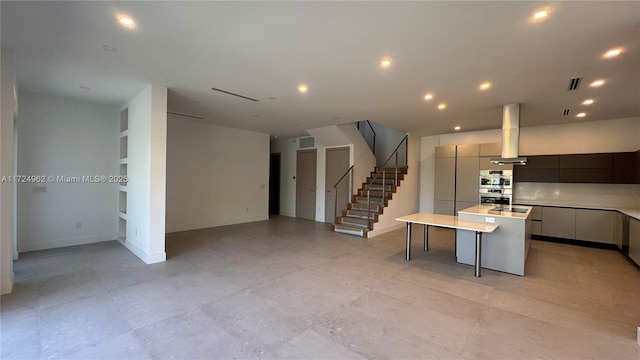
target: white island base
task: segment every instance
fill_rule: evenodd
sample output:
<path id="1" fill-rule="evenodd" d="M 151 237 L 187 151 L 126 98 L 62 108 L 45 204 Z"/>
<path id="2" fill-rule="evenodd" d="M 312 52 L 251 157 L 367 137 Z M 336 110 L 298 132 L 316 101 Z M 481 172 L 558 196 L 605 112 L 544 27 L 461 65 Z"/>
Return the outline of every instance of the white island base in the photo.
<path id="1" fill-rule="evenodd" d="M 531 207 L 519 206 L 513 208 L 521 209 L 526 212 L 522 213 L 503 211 L 494 211 L 495 206 L 475 206 L 458 212 L 458 217 L 460 221 L 484 223 L 488 225 L 499 225 L 498 229 L 492 233 L 485 235 L 482 242 L 481 262 L 482 268 L 490 269 L 522 276 L 525 276 L 525 264 L 530 244 L 530 226 L 531 222 L 529 218 Z M 459 263 L 475 265 L 475 237 L 473 233 L 458 230 L 456 235 L 456 256 Z"/>

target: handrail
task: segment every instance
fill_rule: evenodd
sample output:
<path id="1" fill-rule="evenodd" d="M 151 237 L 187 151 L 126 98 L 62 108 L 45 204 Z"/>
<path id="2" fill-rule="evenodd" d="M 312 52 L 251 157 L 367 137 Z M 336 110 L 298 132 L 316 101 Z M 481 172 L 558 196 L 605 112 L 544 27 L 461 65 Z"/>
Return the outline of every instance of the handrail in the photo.
<path id="1" fill-rule="evenodd" d="M 375 155 L 376 142 L 376 138 L 377 134 L 374 129 L 370 121 L 368 120 L 362 120 L 356 122 L 356 125 L 358 129 L 367 143 L 371 148 L 372 151 Z M 362 122 L 366 122 L 370 130 L 372 135 L 371 140 L 371 144 L 369 144 L 369 140 L 367 135 L 367 131 L 363 128 L 362 130 L 360 127 L 360 123 Z"/>
<path id="2" fill-rule="evenodd" d="M 386 173 L 385 169 L 389 162 L 395 157 L 394 178 L 394 186 L 397 186 L 398 182 L 398 152 L 403 144 L 405 145 L 405 166 L 407 166 L 408 158 L 407 160 L 408 152 L 408 135 L 405 136 L 394 150 L 389 157 L 385 162 L 376 172 L 375 176 L 366 184 L 367 198 L 367 220 L 368 228 L 371 229 L 371 203 L 370 188 L 376 179 L 377 180 L 379 177 L 380 173 L 382 173 L 382 200 L 386 199 Z"/>
<path id="3" fill-rule="evenodd" d="M 352 165 L 343 175 L 336 183 L 333 187 L 335 191 L 334 212 L 333 224 L 336 225 L 338 216 L 338 209 L 342 210 L 346 210 L 351 200 L 351 197 L 353 193 L 353 174 L 354 166 Z"/>

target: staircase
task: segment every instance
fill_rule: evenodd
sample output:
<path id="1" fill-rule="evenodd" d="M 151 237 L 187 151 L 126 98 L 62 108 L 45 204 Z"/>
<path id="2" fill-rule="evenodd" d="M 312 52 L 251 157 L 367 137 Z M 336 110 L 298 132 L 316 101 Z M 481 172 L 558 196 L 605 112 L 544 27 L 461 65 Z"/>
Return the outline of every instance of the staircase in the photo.
<path id="1" fill-rule="evenodd" d="M 336 217 L 336 224 L 331 227 L 334 232 L 357 236 L 366 238 L 368 233 L 373 227 L 393 196 L 407 172 L 407 167 L 405 167 L 375 169 L 366 180 L 356 194 L 352 196 L 350 201 L 347 205 L 347 209 L 342 211 L 341 215 Z M 369 197 L 366 196 L 369 191 Z"/>

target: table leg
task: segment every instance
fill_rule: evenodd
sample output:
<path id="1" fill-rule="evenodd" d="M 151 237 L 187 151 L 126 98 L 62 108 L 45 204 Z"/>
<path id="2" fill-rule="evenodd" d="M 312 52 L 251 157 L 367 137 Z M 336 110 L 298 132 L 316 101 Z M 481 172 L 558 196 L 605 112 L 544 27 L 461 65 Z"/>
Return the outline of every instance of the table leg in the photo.
<path id="1" fill-rule="evenodd" d="M 426 223 L 424 226 L 424 251 L 428 251 L 428 239 L 429 235 L 428 234 L 429 227 Z"/>
<path id="2" fill-rule="evenodd" d="M 481 267 L 482 245 L 482 233 L 480 232 L 476 232 L 476 247 L 475 272 L 475 276 L 477 277 L 481 277 Z"/>
<path id="3" fill-rule="evenodd" d="M 411 240 L 411 232 L 412 224 L 411 222 L 407 222 L 406 235 L 406 261 L 408 261 L 410 260 Z"/>

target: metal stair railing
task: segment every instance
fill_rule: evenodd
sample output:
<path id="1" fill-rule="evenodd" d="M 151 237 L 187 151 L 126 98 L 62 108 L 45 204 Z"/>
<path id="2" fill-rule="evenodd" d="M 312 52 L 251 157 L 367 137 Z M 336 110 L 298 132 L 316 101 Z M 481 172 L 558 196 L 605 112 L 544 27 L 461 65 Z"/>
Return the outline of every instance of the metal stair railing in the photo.
<path id="1" fill-rule="evenodd" d="M 391 161 L 395 159 L 394 174 L 394 181 L 393 186 L 397 186 L 398 182 L 398 171 L 400 167 L 407 167 L 408 145 L 408 135 L 405 136 L 386 161 L 380 168 L 378 168 L 375 175 L 365 186 L 367 194 L 367 226 L 370 231 L 371 229 L 371 187 L 376 180 L 382 175 L 382 198 L 383 205 L 386 198 L 386 169 L 388 169 Z M 399 159 L 399 155 L 404 155 L 404 159 Z"/>
<path id="2" fill-rule="evenodd" d="M 337 226 L 337 219 L 340 215 L 339 216 L 338 210 L 342 211 L 347 209 L 350 202 L 353 191 L 353 178 L 354 166 L 351 166 L 345 173 L 337 182 L 334 186 L 335 194 L 335 200 L 334 207 L 335 211 L 334 215 L 333 224 Z"/>
<path id="3" fill-rule="evenodd" d="M 370 121 L 368 120 L 365 120 L 356 122 L 356 126 L 369 146 L 375 156 L 376 150 L 376 137 L 377 135 Z M 360 123 L 364 123 L 365 121 L 367 125 L 361 128 Z"/>

